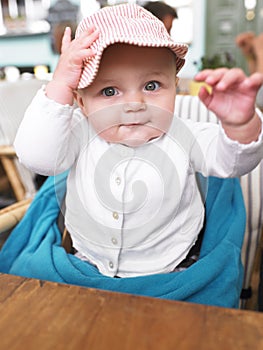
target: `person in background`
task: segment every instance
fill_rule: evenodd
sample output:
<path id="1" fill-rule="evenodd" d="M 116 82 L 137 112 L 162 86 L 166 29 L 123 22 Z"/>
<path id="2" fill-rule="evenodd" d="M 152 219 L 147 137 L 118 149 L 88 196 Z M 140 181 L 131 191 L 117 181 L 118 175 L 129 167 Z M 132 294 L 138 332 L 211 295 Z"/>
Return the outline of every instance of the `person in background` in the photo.
<path id="1" fill-rule="evenodd" d="M 65 29 L 70 26 L 72 35 L 71 34 L 72 41 L 74 38 L 74 36 L 76 28 L 77 27 L 75 23 L 68 21 L 63 21 L 54 25 L 53 29 L 52 38 L 52 48 L 55 54 L 61 54 L 61 50 L 62 40 L 64 33 Z"/>
<path id="2" fill-rule="evenodd" d="M 161 1 L 150 2 L 149 0 L 143 7 L 154 15 L 163 22 L 168 32 L 169 33 L 170 33 L 172 26 L 173 20 L 177 18 L 178 18 L 178 16 L 176 10 L 172 7 Z"/>
<path id="3" fill-rule="evenodd" d="M 74 39 L 74 36 L 77 25 L 77 21 L 79 10 L 79 6 L 74 4 L 68 0 L 57 0 L 50 8 L 46 19 L 49 23 L 51 28 L 50 32 L 51 40 L 51 46 L 54 53 L 60 55 L 61 53 L 61 47 L 63 35 L 66 27 L 71 27 L 72 39 Z"/>
<path id="4" fill-rule="evenodd" d="M 263 33 L 257 35 L 252 32 L 244 32 L 239 34 L 236 38 L 236 44 L 240 49 L 245 58 L 246 58 L 249 74 L 252 74 L 256 72 L 263 73 Z M 263 87 L 261 87 L 257 95 L 256 103 L 259 108 L 263 111 Z"/>

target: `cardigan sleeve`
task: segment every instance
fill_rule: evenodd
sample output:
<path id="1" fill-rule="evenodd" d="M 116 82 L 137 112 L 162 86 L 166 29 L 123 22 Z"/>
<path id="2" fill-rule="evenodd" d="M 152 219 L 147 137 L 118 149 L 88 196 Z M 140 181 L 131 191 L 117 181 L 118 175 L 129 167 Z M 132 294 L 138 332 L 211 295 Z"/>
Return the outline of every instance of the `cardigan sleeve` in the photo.
<path id="1" fill-rule="evenodd" d="M 257 141 L 254 141 L 249 144 L 241 144 L 237 141 L 232 140 L 228 138 L 220 124 L 194 122 L 190 120 L 183 120 L 187 131 L 180 133 L 181 144 L 190 155 L 190 161 L 195 170 L 200 172 L 205 176 L 215 176 L 224 178 L 229 177 L 239 177 L 253 170 L 263 158 L 263 127 Z M 262 121 L 262 115 L 258 110 L 258 113 L 261 117 Z"/>
<path id="2" fill-rule="evenodd" d="M 83 129 L 88 127 L 87 119 L 82 114 L 75 106 L 61 105 L 46 97 L 43 86 L 38 92 L 30 104 L 20 125 L 14 143 L 14 147 L 20 162 L 36 173 L 49 176 L 55 175 L 61 173 L 70 168 L 77 158 L 79 152 L 81 136 Z"/>

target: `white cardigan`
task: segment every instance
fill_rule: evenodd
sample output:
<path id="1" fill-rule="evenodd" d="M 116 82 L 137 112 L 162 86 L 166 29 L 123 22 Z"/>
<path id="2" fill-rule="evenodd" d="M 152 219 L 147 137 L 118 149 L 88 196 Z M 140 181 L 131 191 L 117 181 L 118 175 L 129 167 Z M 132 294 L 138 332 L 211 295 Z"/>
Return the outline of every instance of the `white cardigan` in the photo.
<path id="1" fill-rule="evenodd" d="M 185 257 L 194 243 L 203 224 L 204 208 L 195 177 L 196 170 L 206 176 L 233 177 L 242 175 L 253 169 L 261 160 L 263 148 L 262 133 L 257 141 L 245 146 L 228 139 L 220 126 L 215 124 L 184 121 L 175 118 L 168 134 L 141 147 L 132 148 L 118 144 L 109 144 L 94 134 L 87 120 L 78 108 L 60 105 L 48 99 L 43 91 L 39 91 L 29 108 L 21 124 L 15 140 L 15 148 L 20 160 L 34 172 L 46 175 L 54 175 L 70 168 L 67 186 L 65 223 L 72 237 L 73 245 L 83 257 L 98 267 L 103 274 L 110 276 L 128 277 L 172 271 Z"/>

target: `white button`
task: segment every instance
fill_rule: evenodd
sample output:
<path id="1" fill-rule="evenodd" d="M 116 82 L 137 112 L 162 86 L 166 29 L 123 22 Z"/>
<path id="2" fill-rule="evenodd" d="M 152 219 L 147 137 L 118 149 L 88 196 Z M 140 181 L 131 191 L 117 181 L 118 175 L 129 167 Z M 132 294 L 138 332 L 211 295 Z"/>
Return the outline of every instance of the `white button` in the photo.
<path id="1" fill-rule="evenodd" d="M 117 185 L 120 185 L 121 183 L 121 178 L 120 177 L 116 177 L 115 181 Z"/>
<path id="2" fill-rule="evenodd" d="M 119 216 L 117 212 L 113 212 L 112 214 L 114 219 L 117 220 L 119 219 Z"/>
<path id="3" fill-rule="evenodd" d="M 116 238 L 114 237 L 113 236 L 111 240 L 114 245 L 116 245 L 118 242 Z"/>
<path id="4" fill-rule="evenodd" d="M 111 260 L 109 263 L 109 267 L 112 269 L 114 266 L 113 262 Z"/>

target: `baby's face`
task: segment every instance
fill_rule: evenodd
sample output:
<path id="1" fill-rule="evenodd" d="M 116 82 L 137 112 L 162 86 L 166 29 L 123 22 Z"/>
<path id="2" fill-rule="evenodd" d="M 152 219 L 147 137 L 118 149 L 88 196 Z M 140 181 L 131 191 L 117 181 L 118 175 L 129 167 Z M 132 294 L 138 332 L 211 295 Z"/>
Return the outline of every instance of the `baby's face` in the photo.
<path id="1" fill-rule="evenodd" d="M 119 143 L 134 147 L 141 145 L 155 138 L 162 136 L 169 128 L 173 117 L 176 92 L 176 69 L 174 55 L 168 48 L 148 48 L 122 44 L 114 44 L 106 49 L 103 54 L 98 73 L 93 83 L 88 87 L 79 91 L 76 96 L 78 104 L 99 136 L 108 142 Z"/>

